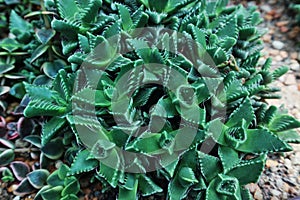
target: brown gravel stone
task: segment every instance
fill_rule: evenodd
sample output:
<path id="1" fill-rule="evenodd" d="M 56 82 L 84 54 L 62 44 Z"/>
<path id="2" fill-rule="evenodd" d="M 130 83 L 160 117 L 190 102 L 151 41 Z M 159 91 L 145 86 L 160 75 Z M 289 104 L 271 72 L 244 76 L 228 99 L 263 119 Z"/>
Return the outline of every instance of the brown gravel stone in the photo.
<path id="1" fill-rule="evenodd" d="M 248 190 L 249 189 L 250 192 L 253 193 L 258 189 L 259 189 L 259 186 L 258 185 L 254 183 L 251 183 L 245 186 Z"/>
<path id="2" fill-rule="evenodd" d="M 263 195 L 261 190 L 259 189 L 257 190 L 256 190 L 254 194 L 254 198 L 257 200 L 263 200 Z"/>
<path id="3" fill-rule="evenodd" d="M 296 59 L 298 58 L 298 52 L 291 52 L 290 54 L 290 58 L 295 60 Z"/>
<path id="4" fill-rule="evenodd" d="M 266 162 L 266 166 L 267 168 L 274 167 L 278 166 L 278 162 L 274 160 L 267 160 Z"/>
<path id="5" fill-rule="evenodd" d="M 281 26 L 285 26 L 289 24 L 289 21 L 287 20 L 283 21 L 280 21 L 276 23 L 276 26 L 281 27 Z"/>
<path id="6" fill-rule="evenodd" d="M 290 187 L 287 183 L 283 183 L 283 188 L 282 188 L 284 192 L 289 192 Z"/>

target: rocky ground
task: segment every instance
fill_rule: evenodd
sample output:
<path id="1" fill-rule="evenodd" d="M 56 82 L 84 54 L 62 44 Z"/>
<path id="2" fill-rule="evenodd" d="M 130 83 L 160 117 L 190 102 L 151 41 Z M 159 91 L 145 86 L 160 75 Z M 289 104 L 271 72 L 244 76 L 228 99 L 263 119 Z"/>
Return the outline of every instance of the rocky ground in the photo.
<path id="1" fill-rule="evenodd" d="M 264 56 L 260 61 L 264 62 L 265 58 L 271 57 L 273 59 L 272 70 L 280 66 L 285 65 L 290 67 L 290 71 L 277 82 L 273 84 L 281 89 L 282 100 L 269 100 L 268 103 L 279 106 L 284 104 L 289 113 L 300 119 L 300 67 L 299 63 L 300 59 L 300 28 L 293 20 L 293 14 L 288 8 L 287 1 L 283 0 L 258 0 L 256 1 L 234 1 L 237 3 L 242 3 L 246 5 L 258 5 L 264 19 L 264 21 L 261 25 L 262 30 L 267 28 L 267 33 L 263 38 L 265 45 L 263 52 Z M 300 144 L 292 145 L 295 151 L 282 154 L 270 154 L 266 166 L 265 170 L 258 184 L 251 184 L 247 186 L 250 190 L 256 200 L 284 200 L 289 199 L 300 200 Z M 8 200 L 12 199 L 17 200 L 22 198 L 10 195 L 6 189 L 6 185 L 2 184 L 0 188 L 0 200 L 4 197 Z M 90 194 L 94 192 L 87 187 L 83 193 Z M 84 199 L 94 199 L 86 195 Z M 28 196 L 27 199 L 33 199 Z M 105 197 L 104 199 L 109 199 Z"/>
<path id="2" fill-rule="evenodd" d="M 299 63 L 300 59 L 299 42 L 300 32 L 299 27 L 293 19 L 293 13 L 288 8 L 287 1 L 281 0 L 270 0 L 268 1 L 252 1 L 245 3 L 249 5 L 258 5 L 264 19 L 264 21 L 261 25 L 262 28 L 267 28 L 267 33 L 263 38 L 265 45 L 263 52 L 264 56 L 260 61 L 264 62 L 265 58 L 270 57 L 273 59 L 272 69 L 275 69 L 280 66 L 284 65 L 290 68 L 289 72 L 285 75 L 277 82 L 274 85 L 281 88 L 282 99 L 278 100 L 269 100 L 268 103 L 278 106 L 284 104 L 289 113 L 300 119 L 300 67 Z M 248 187 L 256 200 L 271 200 L 300 199 L 300 144 L 292 145 L 295 151 L 282 154 L 269 155 L 265 170 L 258 184 L 250 184 Z"/>

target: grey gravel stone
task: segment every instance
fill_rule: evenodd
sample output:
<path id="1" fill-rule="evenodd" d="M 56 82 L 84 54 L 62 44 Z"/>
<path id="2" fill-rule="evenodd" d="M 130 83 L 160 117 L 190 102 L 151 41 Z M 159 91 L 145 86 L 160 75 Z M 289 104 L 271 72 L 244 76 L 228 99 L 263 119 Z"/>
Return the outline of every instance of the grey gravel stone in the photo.
<path id="1" fill-rule="evenodd" d="M 272 189 L 270 192 L 275 196 L 280 196 L 281 194 L 281 192 L 276 189 Z"/>
<path id="2" fill-rule="evenodd" d="M 284 48 L 285 44 L 283 42 L 275 40 L 275 41 L 272 42 L 272 46 L 276 49 L 280 50 Z"/>

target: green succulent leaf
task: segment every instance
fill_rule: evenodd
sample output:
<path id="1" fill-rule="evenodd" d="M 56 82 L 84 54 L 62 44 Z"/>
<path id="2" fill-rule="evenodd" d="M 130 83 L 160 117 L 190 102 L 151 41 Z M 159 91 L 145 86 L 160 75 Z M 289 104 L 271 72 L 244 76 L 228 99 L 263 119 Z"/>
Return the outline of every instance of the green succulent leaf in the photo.
<path id="1" fill-rule="evenodd" d="M 55 186 L 43 191 L 41 194 L 42 198 L 45 199 L 61 199 L 61 193 L 63 189 L 63 186 Z"/>
<path id="2" fill-rule="evenodd" d="M 59 130 L 65 125 L 66 121 L 65 119 L 58 117 L 53 117 L 47 122 L 43 125 L 41 140 L 41 144 L 44 145 L 48 143 Z"/>
<path id="3" fill-rule="evenodd" d="M 2 40 L 1 40 L 0 44 L 0 48 L 5 50 L 11 53 L 12 52 L 22 47 L 22 45 L 15 40 L 10 38 L 6 38 Z M 0 73 L 3 73 L 2 69 Z"/>
<path id="4" fill-rule="evenodd" d="M 260 156 L 254 159 L 248 160 L 243 161 L 238 164 L 226 173 L 226 175 L 234 177 L 236 177 L 241 185 L 245 185 L 249 183 L 256 183 L 261 175 L 265 164 L 266 158 L 265 154 Z M 251 170 L 251 177 L 250 175 L 244 172 L 250 171 L 248 170 Z"/>
<path id="5" fill-rule="evenodd" d="M 236 149 L 243 152 L 261 153 L 266 152 L 286 151 L 290 151 L 292 148 L 285 142 L 279 139 L 277 136 L 265 129 L 254 129 L 252 130 L 250 129 L 246 131 L 247 136 L 247 140 Z"/>
<path id="6" fill-rule="evenodd" d="M 101 162 L 100 163 L 100 169 L 98 173 L 101 177 L 103 177 L 111 186 L 115 188 L 117 185 L 119 180 L 123 175 L 124 172 L 120 171 L 117 169 L 112 168 L 106 165 Z M 126 191 L 125 189 L 124 193 Z"/>
<path id="7" fill-rule="evenodd" d="M 57 4 L 58 10 L 61 17 L 70 20 L 75 20 L 75 15 L 79 13 L 79 10 L 77 6 L 76 1 L 72 0 L 68 1 L 60 0 L 57 1 Z"/>
<path id="8" fill-rule="evenodd" d="M 43 169 L 40 169 L 36 170 L 32 172 L 27 175 L 28 179 L 28 180 L 33 187 L 37 189 L 38 189 L 42 188 L 47 179 L 47 177 L 48 177 L 50 173 L 47 170 Z"/>
<path id="9" fill-rule="evenodd" d="M 224 172 L 226 172 L 231 168 L 237 164 L 241 161 L 239 157 L 239 155 L 237 151 L 229 147 L 224 146 L 220 146 L 218 150 L 218 153 L 223 166 Z"/>
<path id="10" fill-rule="evenodd" d="M 54 31 L 56 30 L 50 29 L 39 29 L 36 33 L 36 35 L 39 40 L 42 44 L 46 44 L 54 37 L 56 32 Z"/>
<path id="11" fill-rule="evenodd" d="M 55 160 L 59 158 L 63 155 L 64 151 L 64 146 L 61 138 L 56 138 L 48 142 L 43 146 L 42 146 L 41 150 L 44 154 L 44 155 L 50 159 L 51 159 Z"/>
<path id="12" fill-rule="evenodd" d="M 147 196 L 158 193 L 163 192 L 163 189 L 153 182 L 154 181 L 150 179 L 150 178 L 145 175 L 140 175 L 139 178 L 139 182 L 138 180 L 139 185 L 139 189 L 141 192 L 143 196 Z"/>
<path id="13" fill-rule="evenodd" d="M 9 20 L 9 26 L 10 32 L 17 36 L 19 38 L 24 41 L 27 41 L 30 37 L 30 32 L 31 32 L 33 27 L 32 24 L 26 21 L 13 10 L 12 10 L 10 14 Z"/>
<path id="14" fill-rule="evenodd" d="M 249 98 L 245 98 L 245 99 L 236 110 L 233 111 L 229 117 L 229 119 L 226 123 L 227 126 L 233 126 L 237 124 L 243 119 L 246 121 L 245 126 L 248 127 L 255 118 L 255 117 L 252 105 Z"/>
<path id="15" fill-rule="evenodd" d="M 11 149 L 7 149 L 0 153 L 0 166 L 5 166 L 12 162 L 14 160 L 15 156 L 14 151 Z"/>
<path id="16" fill-rule="evenodd" d="M 53 172 L 48 176 L 47 180 L 47 184 L 53 187 L 58 186 L 63 186 L 64 184 L 64 180 L 59 177 L 59 171 L 57 170 Z"/>
<path id="17" fill-rule="evenodd" d="M 276 135 L 282 140 L 288 143 L 300 143 L 300 136 L 298 132 L 294 130 L 289 130 L 287 131 L 277 132 Z"/>
<path id="18" fill-rule="evenodd" d="M 31 63 L 33 62 L 41 56 L 47 51 L 50 46 L 46 44 L 44 44 L 40 45 L 37 49 L 36 48 L 32 54 L 31 59 Z"/>
<path id="19" fill-rule="evenodd" d="M 200 165 L 202 174 L 206 180 L 210 182 L 213 178 L 217 176 L 218 173 L 222 171 L 222 168 L 220 160 L 216 157 L 204 154 L 201 154 L 200 157 Z"/>
<path id="20" fill-rule="evenodd" d="M 71 182 L 70 180 L 70 183 L 66 185 L 62 191 L 61 195 L 64 196 L 70 195 L 73 194 L 77 194 L 79 192 L 80 188 L 80 186 L 78 181 L 74 176 Z"/>
<path id="21" fill-rule="evenodd" d="M 277 115 L 272 119 L 268 125 L 268 128 L 273 132 L 280 132 L 292 129 L 299 128 L 300 126 L 300 122 L 293 117 L 288 115 Z"/>
<path id="22" fill-rule="evenodd" d="M 78 174 L 83 172 L 87 172 L 92 170 L 96 168 L 99 164 L 99 163 L 97 160 L 93 159 L 89 159 L 90 152 L 88 150 L 84 150 L 79 152 L 78 153 L 75 158 L 70 168 L 70 170 L 69 174 L 72 175 Z"/>

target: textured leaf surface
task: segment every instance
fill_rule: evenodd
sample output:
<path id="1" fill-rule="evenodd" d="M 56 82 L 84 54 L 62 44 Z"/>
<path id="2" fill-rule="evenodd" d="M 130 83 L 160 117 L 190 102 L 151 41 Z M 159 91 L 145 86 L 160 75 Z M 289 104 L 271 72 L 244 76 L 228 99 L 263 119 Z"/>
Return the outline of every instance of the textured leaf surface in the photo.
<path id="1" fill-rule="evenodd" d="M 73 163 L 72 164 L 70 168 L 70 170 L 69 174 L 74 175 L 74 174 L 78 174 L 83 172 L 87 172 L 92 170 L 98 166 L 98 161 L 93 159 L 88 159 L 90 154 L 91 153 L 87 150 L 82 150 L 84 151 L 80 151 L 76 156 Z"/>

